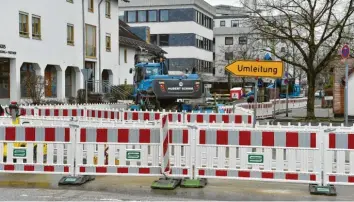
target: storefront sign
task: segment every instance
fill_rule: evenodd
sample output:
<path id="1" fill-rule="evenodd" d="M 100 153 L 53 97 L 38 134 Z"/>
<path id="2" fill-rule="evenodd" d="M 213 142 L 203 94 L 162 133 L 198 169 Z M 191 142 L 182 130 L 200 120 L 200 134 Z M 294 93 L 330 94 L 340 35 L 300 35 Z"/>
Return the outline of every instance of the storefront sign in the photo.
<path id="1" fill-rule="evenodd" d="M 6 45 L 2 44 L 0 44 L 0 55 L 2 53 L 3 54 L 7 54 L 16 55 L 16 52 L 14 51 L 7 51 L 6 49 Z"/>

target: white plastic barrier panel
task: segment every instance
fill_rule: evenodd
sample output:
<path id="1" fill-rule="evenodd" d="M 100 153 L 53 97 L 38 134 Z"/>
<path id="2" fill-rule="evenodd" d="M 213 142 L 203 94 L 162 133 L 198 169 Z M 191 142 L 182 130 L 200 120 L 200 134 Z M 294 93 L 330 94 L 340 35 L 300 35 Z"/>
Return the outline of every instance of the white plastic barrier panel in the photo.
<path id="1" fill-rule="evenodd" d="M 197 143 L 196 152 L 196 164 L 195 168 L 196 178 L 212 178 L 231 179 L 246 180 L 269 181 L 307 183 L 321 183 L 321 170 L 320 165 L 321 161 L 320 144 L 320 132 L 316 131 L 296 130 L 264 130 L 234 129 L 226 130 L 210 129 L 199 129 L 196 142 Z"/>
<path id="2" fill-rule="evenodd" d="M 72 174 L 74 170 L 74 150 L 75 142 L 73 138 L 74 134 L 70 128 L 66 127 L 45 127 L 23 126 L 0 126 L 0 172 L 5 173 L 26 173 L 49 174 Z"/>
<path id="3" fill-rule="evenodd" d="M 354 130 L 353 129 L 349 130 L 337 130 L 332 133 L 326 134 L 324 159 L 325 157 L 325 174 L 324 178 L 325 184 L 336 185 L 354 185 Z"/>

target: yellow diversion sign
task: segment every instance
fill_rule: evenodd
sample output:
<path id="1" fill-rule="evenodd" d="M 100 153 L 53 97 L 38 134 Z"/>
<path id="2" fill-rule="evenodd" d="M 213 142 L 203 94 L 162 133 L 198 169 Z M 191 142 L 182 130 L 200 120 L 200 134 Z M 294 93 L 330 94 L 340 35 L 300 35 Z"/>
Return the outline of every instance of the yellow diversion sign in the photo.
<path id="1" fill-rule="evenodd" d="M 235 62 L 225 67 L 225 70 L 229 71 L 231 73 L 241 77 L 255 77 L 276 78 L 282 78 L 283 76 L 284 65 L 282 61 L 235 61 Z"/>

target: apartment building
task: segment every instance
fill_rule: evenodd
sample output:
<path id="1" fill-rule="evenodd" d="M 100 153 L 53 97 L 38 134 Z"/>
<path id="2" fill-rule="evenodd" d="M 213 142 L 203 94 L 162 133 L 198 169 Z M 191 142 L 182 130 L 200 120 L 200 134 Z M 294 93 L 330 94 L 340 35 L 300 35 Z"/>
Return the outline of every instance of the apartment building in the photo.
<path id="1" fill-rule="evenodd" d="M 43 0 L 3 0 L 0 8 L 1 26 L 0 39 L 0 102 L 7 103 L 11 100 L 19 101 L 29 97 L 30 90 L 24 81 L 31 75 L 38 75 L 43 76 L 45 83 L 44 97 L 62 100 L 66 97 L 76 96 L 77 89 L 85 88 L 84 81 L 86 77 L 93 81 L 107 80 L 114 84 L 118 82 L 117 76 L 119 48 L 118 40 L 119 36 L 118 31 L 118 0 L 57 0 L 53 1 Z M 88 68 L 92 71 L 84 71 Z"/>
<path id="2" fill-rule="evenodd" d="M 194 67 L 198 73 L 211 75 L 213 71 L 213 18 L 215 14 L 215 8 L 202 0 L 181 0 L 177 1 L 173 0 L 135 0 L 128 3 L 120 3 L 120 18 L 126 22 L 130 27 L 138 27 L 145 26 L 150 27 L 150 43 L 160 46 L 167 54 L 170 73 L 184 71 L 187 69 L 191 72 Z"/>

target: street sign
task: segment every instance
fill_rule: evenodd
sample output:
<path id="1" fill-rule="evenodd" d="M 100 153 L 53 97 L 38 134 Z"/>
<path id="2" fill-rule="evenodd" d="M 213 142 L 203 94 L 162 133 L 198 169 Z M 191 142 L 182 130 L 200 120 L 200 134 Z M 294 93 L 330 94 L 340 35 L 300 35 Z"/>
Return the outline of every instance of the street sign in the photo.
<path id="1" fill-rule="evenodd" d="M 248 164 L 263 164 L 264 162 L 264 156 L 263 154 L 253 153 L 248 153 Z"/>
<path id="2" fill-rule="evenodd" d="M 126 153 L 126 160 L 140 160 L 141 158 L 141 150 L 127 150 Z"/>
<path id="3" fill-rule="evenodd" d="M 264 56 L 264 60 L 272 60 L 271 55 L 268 51 Z"/>
<path id="4" fill-rule="evenodd" d="M 13 157 L 16 158 L 26 158 L 26 148 L 13 148 Z"/>
<path id="5" fill-rule="evenodd" d="M 284 66 L 282 61 L 234 61 L 236 62 L 232 63 L 225 67 L 225 71 L 226 70 L 233 74 L 237 76 L 246 77 L 256 77 L 277 78 L 282 78 L 283 74 Z"/>
<path id="6" fill-rule="evenodd" d="M 348 45 L 346 43 L 342 48 L 341 55 L 343 59 L 347 59 L 349 57 L 350 53 L 350 49 Z"/>

